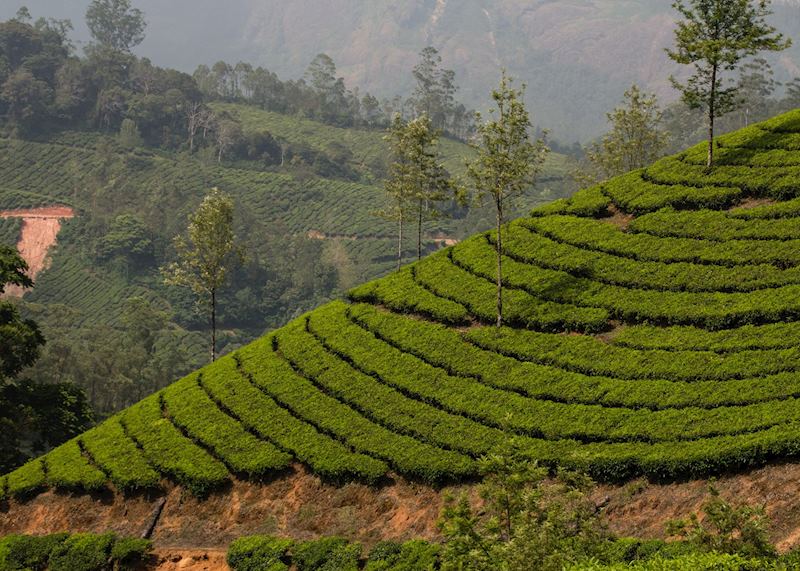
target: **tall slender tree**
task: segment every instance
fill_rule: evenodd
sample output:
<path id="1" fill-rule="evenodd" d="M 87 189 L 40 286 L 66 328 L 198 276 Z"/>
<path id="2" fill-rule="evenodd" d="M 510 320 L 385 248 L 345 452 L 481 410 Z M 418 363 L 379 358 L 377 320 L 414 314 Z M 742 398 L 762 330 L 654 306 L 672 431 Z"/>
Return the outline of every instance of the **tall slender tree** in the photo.
<path id="1" fill-rule="evenodd" d="M 672 5 L 684 19 L 678 22 L 675 34 L 675 48 L 667 50 L 669 57 L 677 63 L 694 66 L 694 73 L 684 84 L 671 77 L 672 84 L 681 92 L 684 102 L 691 108 L 703 108 L 706 114 L 708 130 L 707 168 L 712 169 L 714 156 L 714 126 L 717 118 L 737 108 L 739 86 L 724 82 L 724 73 L 734 71 L 743 59 L 763 51 L 780 51 L 789 47 L 792 43 L 767 22 L 767 18 L 771 13 L 769 0 L 676 0 Z"/>
<path id="2" fill-rule="evenodd" d="M 175 237 L 175 244 L 178 260 L 162 268 L 165 284 L 170 285 L 177 285 L 191 288 L 198 298 L 198 302 L 209 309 L 211 332 L 211 361 L 216 360 L 216 327 L 217 297 L 220 289 L 227 283 L 229 273 L 234 266 L 244 262 L 244 247 L 238 244 L 233 228 L 234 205 L 232 198 L 214 187 L 207 195 L 197 210 L 189 216 L 188 239 L 182 236 Z"/>
<path id="3" fill-rule="evenodd" d="M 533 139 L 530 132 L 532 127 L 529 115 L 524 103 L 524 87 L 515 90 L 512 86 L 513 80 L 503 71 L 500 85 L 491 95 L 498 109 L 492 111 L 494 118 L 483 120 L 479 115 L 478 141 L 474 146 L 478 156 L 468 166 L 468 174 L 479 197 L 489 198 L 495 206 L 496 220 L 495 248 L 496 252 L 497 319 L 496 323 L 498 327 L 502 326 L 503 318 L 502 261 L 502 227 L 508 202 L 521 195 L 532 186 L 549 150 L 543 139 Z"/>
<path id="4" fill-rule="evenodd" d="M 402 237 L 404 218 L 413 216 L 416 223 L 416 236 L 417 260 L 421 259 L 424 228 L 425 221 L 438 219 L 442 214 L 436 206 L 443 201 L 458 197 L 457 187 L 443 165 L 438 149 L 439 131 L 432 128 L 431 119 L 424 114 L 415 120 L 404 122 L 398 115 L 393 122 L 386 139 L 389 143 L 394 158 L 386 185 L 386 190 L 393 202 L 393 208 L 387 213 L 398 220 L 398 269 L 402 261 Z"/>

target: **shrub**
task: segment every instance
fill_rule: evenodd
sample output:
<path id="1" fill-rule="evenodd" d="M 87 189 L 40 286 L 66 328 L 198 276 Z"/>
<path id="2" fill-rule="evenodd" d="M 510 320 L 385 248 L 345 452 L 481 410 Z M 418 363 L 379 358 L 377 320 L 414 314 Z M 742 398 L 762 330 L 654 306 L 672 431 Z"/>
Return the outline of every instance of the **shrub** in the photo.
<path id="1" fill-rule="evenodd" d="M 438 568 L 439 546 L 422 540 L 414 540 L 403 543 L 388 541 L 378 543 L 371 551 L 364 571 L 432 571 Z"/>
<path id="2" fill-rule="evenodd" d="M 50 555 L 48 571 L 105 571 L 108 567 L 112 549 L 116 538 L 114 534 L 110 533 L 99 535 L 81 533 L 72 535 L 63 542 L 56 545 Z"/>
<path id="3" fill-rule="evenodd" d="M 288 550 L 293 546 L 293 541 L 266 536 L 250 536 L 237 539 L 230 545 L 227 555 L 227 562 L 233 571 L 288 571 L 289 567 Z"/>
<path id="4" fill-rule="evenodd" d="M 44 571 L 47 567 L 51 552 L 68 538 L 67 532 L 45 536 L 34 536 L 12 535 L 0 539 L 0 569 L 11 571 L 23 570 L 36 571 Z"/>
<path id="5" fill-rule="evenodd" d="M 358 560 L 361 550 L 360 544 L 350 544 L 346 539 L 339 537 L 327 537 L 301 543 L 296 546 L 293 552 L 293 562 L 297 567 L 299 571 L 356 571 L 358 567 Z"/>
<path id="6" fill-rule="evenodd" d="M 137 538 L 119 538 L 115 542 L 111 552 L 111 557 L 112 561 L 125 567 L 139 563 L 145 560 L 152 549 L 152 543 L 150 540 Z"/>

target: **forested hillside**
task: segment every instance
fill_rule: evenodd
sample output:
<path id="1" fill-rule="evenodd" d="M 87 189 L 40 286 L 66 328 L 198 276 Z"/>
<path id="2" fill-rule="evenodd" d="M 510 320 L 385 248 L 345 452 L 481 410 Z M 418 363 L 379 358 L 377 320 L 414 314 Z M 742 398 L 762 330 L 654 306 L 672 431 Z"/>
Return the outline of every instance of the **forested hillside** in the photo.
<path id="1" fill-rule="evenodd" d="M 37 364 L 23 374 L 40 382 L 74 382 L 86 389 L 91 404 L 100 418 L 132 403 L 206 362 L 208 318 L 188 290 L 165 286 L 159 268 L 174 259 L 173 238 L 185 230 L 187 217 L 214 186 L 234 197 L 236 232 L 250 254 L 219 298 L 220 348 L 224 353 L 367 280 L 383 275 L 394 266 L 395 224 L 374 214 L 387 204 L 382 187 L 390 154 L 384 139 L 384 119 L 372 124 L 359 119 L 345 103 L 330 102 L 322 91 L 325 85 L 294 85 L 306 103 L 304 109 L 260 105 L 238 92 L 222 92 L 186 74 L 159 67 L 130 53 L 145 29 L 133 29 L 115 44 L 96 40 L 82 56 L 70 45 L 68 23 L 21 15 L 0 25 L 2 137 L 0 143 L 0 211 L 58 205 L 73 207 L 77 216 L 64 222 L 49 264 L 20 304 L 24 313 L 40 322 L 48 342 Z M 426 227 L 424 249 L 429 252 L 491 224 L 487 208 L 452 205 L 447 210 L 453 215 Z M 539 192 L 517 206 L 520 212 L 563 191 L 564 156 L 552 155 Z M 448 168 L 458 175 L 471 151 L 463 142 L 445 138 L 441 144 Z M 20 235 L 20 220 L 10 218 L 0 221 L 0 241 L 14 246 Z M 285 93 L 286 85 L 279 82 L 263 95 Z M 335 112 L 349 118 L 342 127 L 335 124 Z M 416 248 L 410 237 L 404 245 L 409 257 Z"/>

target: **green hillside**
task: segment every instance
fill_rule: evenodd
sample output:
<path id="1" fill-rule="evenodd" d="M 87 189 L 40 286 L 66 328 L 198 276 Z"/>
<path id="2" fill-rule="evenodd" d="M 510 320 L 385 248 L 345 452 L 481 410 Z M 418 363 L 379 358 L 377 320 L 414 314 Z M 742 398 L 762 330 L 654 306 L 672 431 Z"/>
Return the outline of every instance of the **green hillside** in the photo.
<path id="1" fill-rule="evenodd" d="M 67 223 L 50 271 L 41 275 L 37 288 L 25 298 L 32 302 L 48 302 L 54 300 L 84 312 L 80 323 L 117 323 L 119 309 L 98 301 L 98 296 L 122 300 L 139 291 L 118 295 L 121 289 L 144 285 L 156 297 L 168 296 L 151 276 L 120 276 L 95 262 L 93 250 L 86 247 L 87 224 L 96 235 L 106 230 L 111 220 L 120 213 L 133 213 L 143 219 L 161 251 L 185 225 L 186 216 L 195 208 L 208 188 L 216 186 L 232 195 L 240 211 L 240 233 L 254 252 L 273 252 L 287 259 L 287 248 L 280 246 L 290 239 L 307 240 L 309 235 L 338 240 L 354 270 L 354 283 L 378 277 L 393 268 L 394 225 L 371 214 L 384 206 L 385 200 L 377 175 L 364 171 L 365 182 L 320 177 L 290 168 L 262 170 L 257 163 L 243 161 L 229 165 L 193 156 L 121 146 L 115 138 L 95 133 L 65 133 L 39 141 L 0 139 L 0 210 L 58 204 L 72 205 L 78 209 L 79 217 Z M 252 129 L 255 123 L 250 117 L 258 117 L 273 134 L 294 144 L 320 145 L 319 152 L 329 151 L 328 142 L 334 139 L 352 156 L 368 152 L 369 160 L 387 162 L 387 151 L 380 132 L 347 130 L 241 106 L 231 106 Z M 490 214 L 487 208 L 473 208 L 462 219 L 441 221 L 430 226 L 428 236 L 464 237 L 468 233 L 490 225 Z M 548 166 L 543 184 L 558 187 L 564 171 L 564 157 L 557 155 Z M 67 279 L 99 280 L 103 293 L 89 287 L 67 292 L 61 286 Z M 465 145 L 447 140 L 445 147 L 453 165 L 470 152 Z M 14 242 L 14 222 L 2 222 L 3 242 Z M 438 247 L 430 238 L 425 242 L 429 251 Z M 409 237 L 406 246 L 410 256 L 414 245 Z M 535 195 L 523 208 L 541 199 Z M 248 327 L 234 322 L 232 328 Z M 292 127 L 300 121 L 303 130 Z"/>
<path id="2" fill-rule="evenodd" d="M 299 116 L 290 116 L 263 110 L 258 107 L 224 103 L 214 103 L 210 106 L 216 111 L 224 111 L 241 121 L 245 133 L 269 132 L 275 137 L 294 145 L 307 145 L 320 152 L 335 152 L 343 147 L 349 153 L 348 160 L 357 170 L 378 178 L 387 168 L 386 144 L 383 140 L 384 135 L 381 131 L 343 128 L 322 124 Z M 440 150 L 444 159 L 445 166 L 454 174 L 460 175 L 464 173 L 465 157 L 470 157 L 473 153 L 462 143 L 444 137 L 440 143 Z M 544 170 L 543 182 L 567 176 L 568 172 L 567 156 L 558 154 L 549 154 Z"/>
<path id="3" fill-rule="evenodd" d="M 323 306 L 160 391 L 4 478 L 3 493 L 19 496 L 47 486 L 90 490 L 111 483 L 126 489 L 155 486 L 164 475 L 200 495 L 224 483 L 231 473 L 250 478 L 272 473 L 297 460 L 325 478 L 376 481 L 389 471 L 429 482 L 460 480 L 476 475 L 476 459 L 512 437 L 541 463 L 582 468 L 601 481 L 617 481 L 641 475 L 660 480 L 698 477 L 799 456 L 800 450 L 800 258 L 797 246 L 800 231 L 800 110 L 719 139 L 720 165 L 707 175 L 701 146 L 538 209 L 508 225 L 504 253 L 507 328 L 494 328 L 493 233 L 481 233 L 390 275 L 351 290 L 349 302 L 336 301 Z"/>

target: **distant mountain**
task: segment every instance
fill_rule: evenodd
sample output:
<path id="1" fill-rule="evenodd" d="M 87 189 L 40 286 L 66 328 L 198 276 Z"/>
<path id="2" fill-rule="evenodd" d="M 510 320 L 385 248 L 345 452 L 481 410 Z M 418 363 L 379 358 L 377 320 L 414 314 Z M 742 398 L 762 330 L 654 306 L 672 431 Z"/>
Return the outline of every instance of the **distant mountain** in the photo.
<path id="1" fill-rule="evenodd" d="M 563 140 L 584 139 L 598 134 L 605 126 L 604 113 L 616 103 L 628 85 L 636 80 L 667 100 L 676 97 L 666 78 L 677 70 L 668 60 L 663 50 L 671 41 L 673 12 L 668 0 L 408 0 L 401 2 L 390 0 L 292 0 L 230 0 L 223 5 L 213 0 L 133 0 L 149 16 L 148 38 L 138 51 L 160 64 L 190 70 L 200 63 L 245 60 L 265 66 L 285 77 L 299 77 L 317 52 L 331 54 L 348 83 L 381 95 L 409 92 L 412 81 L 410 73 L 420 49 L 430 44 L 441 50 L 446 65 L 456 70 L 464 101 L 482 108 L 502 66 L 529 84 L 529 97 L 538 121 Z M 89 0 L 74 0 L 56 5 L 48 0 L 26 1 L 35 16 L 45 14 L 81 21 Z M 774 1 L 775 21 L 786 35 L 800 40 L 800 3 L 795 0 Z M 786 79 L 800 74 L 800 42 L 791 50 L 773 58 L 779 78 Z M 0 17 L 9 17 L 17 9 L 14 1 L 0 7 Z M 88 36 L 82 26 L 76 26 L 76 36 L 82 40 Z"/>

